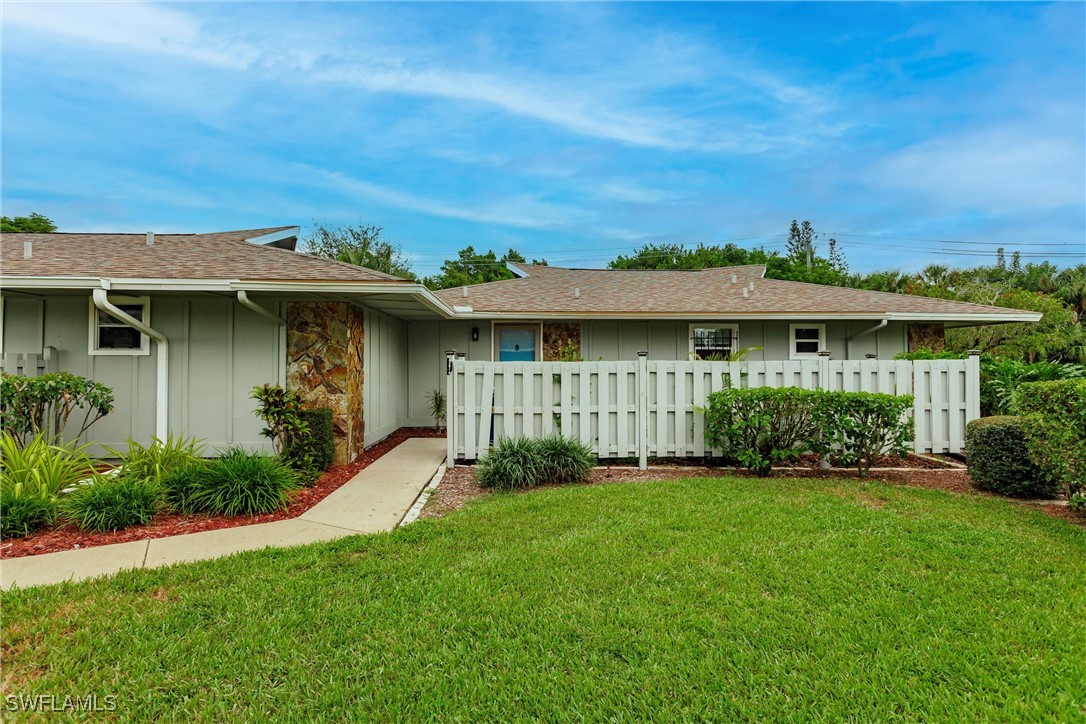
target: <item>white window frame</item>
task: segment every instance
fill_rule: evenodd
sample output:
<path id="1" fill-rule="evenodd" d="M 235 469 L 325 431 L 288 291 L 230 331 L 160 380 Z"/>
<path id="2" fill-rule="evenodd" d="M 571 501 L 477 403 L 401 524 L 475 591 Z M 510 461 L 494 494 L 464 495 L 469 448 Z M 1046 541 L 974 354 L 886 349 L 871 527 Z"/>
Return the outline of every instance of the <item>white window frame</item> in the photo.
<path id="1" fill-rule="evenodd" d="M 826 325 L 813 323 L 797 323 L 789 325 L 789 351 L 791 360 L 814 359 L 818 357 L 818 352 L 826 349 Z M 812 353 L 802 353 L 796 351 L 796 329 L 816 329 L 819 331 L 818 344 L 818 351 Z"/>
<path id="2" fill-rule="evenodd" d="M 729 354 L 734 354 L 739 348 L 739 327 L 738 323 L 691 323 L 688 328 L 689 354 L 691 360 L 696 360 L 695 353 L 695 329 L 728 329 L 732 331 L 732 347 Z"/>
<path id="3" fill-rule="evenodd" d="M 147 335 L 140 333 L 140 347 L 129 349 L 101 349 L 97 348 L 98 336 L 98 309 L 91 298 L 89 302 L 89 328 L 88 353 L 92 356 L 144 356 L 150 354 L 150 341 Z M 127 304 L 125 305 L 141 304 L 143 308 L 142 321 L 150 327 L 150 298 L 146 296 L 116 296 L 108 298 L 110 302 L 116 305 Z"/>

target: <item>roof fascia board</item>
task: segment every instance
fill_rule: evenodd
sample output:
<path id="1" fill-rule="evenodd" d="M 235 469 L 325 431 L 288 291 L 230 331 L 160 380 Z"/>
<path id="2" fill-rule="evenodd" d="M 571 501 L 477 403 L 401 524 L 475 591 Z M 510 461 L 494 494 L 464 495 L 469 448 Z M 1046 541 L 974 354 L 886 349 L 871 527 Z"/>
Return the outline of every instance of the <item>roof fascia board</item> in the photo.
<path id="1" fill-rule="evenodd" d="M 477 311 L 470 313 L 456 313 L 456 318 L 529 320 L 548 319 L 590 320 L 597 319 L 633 320 L 652 319 L 711 320 L 778 320 L 782 319 L 803 321 L 832 319 L 845 320 L 935 321 L 958 321 L 978 323 L 1037 322 L 1041 315 L 1036 313 L 1025 313 L 1018 315 L 986 314 L 936 314 L 910 313 L 906 315 L 879 312 L 846 314 L 836 313 L 813 313 L 797 314 L 784 312 L 775 314 L 742 314 L 722 312 L 714 313 L 682 313 L 660 314 L 628 313 L 558 313 L 554 312 L 506 313 Z"/>

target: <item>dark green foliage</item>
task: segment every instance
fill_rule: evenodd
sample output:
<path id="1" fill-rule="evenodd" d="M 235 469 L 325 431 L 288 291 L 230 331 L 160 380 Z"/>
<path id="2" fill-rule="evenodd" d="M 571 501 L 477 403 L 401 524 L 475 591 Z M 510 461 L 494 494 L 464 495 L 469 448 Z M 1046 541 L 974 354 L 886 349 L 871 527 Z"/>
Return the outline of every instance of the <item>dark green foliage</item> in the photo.
<path id="1" fill-rule="evenodd" d="M 900 360 L 908 360 L 910 361 L 919 360 L 965 359 L 969 355 L 965 352 L 960 352 L 944 350 L 936 352 L 929 348 L 923 347 L 910 352 L 902 352 L 895 355 L 893 359 Z"/>
<path id="2" fill-rule="evenodd" d="M 55 518 L 56 504 L 52 498 L 35 495 L 18 495 L 14 491 L 0 487 L 0 538 L 4 539 L 28 535 L 53 522 Z"/>
<path id="3" fill-rule="evenodd" d="M 984 357 L 981 361 L 981 392 L 982 414 L 1011 414 L 1017 411 L 1014 403 L 1015 393 L 1019 386 L 1032 382 L 1068 379 L 1078 379 L 1086 377 L 1086 366 L 1079 364 L 1063 364 L 1045 361 L 1030 363 L 1014 359 Z"/>
<path id="4" fill-rule="evenodd" d="M 225 515 L 252 515 L 271 512 L 285 507 L 289 502 L 291 493 L 300 486 L 299 474 L 277 457 L 249 453 L 239 448 L 230 448 L 208 466 L 195 466 L 189 469 L 188 490 L 182 494 L 174 493 L 176 500 L 181 500 L 190 510 Z"/>
<path id="5" fill-rule="evenodd" d="M 482 253 L 476 252 L 471 245 L 459 251 L 456 259 L 445 260 L 441 267 L 439 274 L 423 278 L 423 282 L 429 289 L 443 289 L 515 278 L 513 273 L 505 266 L 505 262 L 526 262 L 525 256 L 511 249 L 499 258 L 492 250 Z M 546 265 L 546 260 L 533 260 L 531 264 Z"/>
<path id="6" fill-rule="evenodd" d="M 153 479 L 122 474 L 114 475 L 96 475 L 91 483 L 74 491 L 61 502 L 61 512 L 81 529 L 89 531 L 104 531 L 121 530 L 132 526 L 148 524 L 162 507 L 161 489 Z"/>
<path id="7" fill-rule="evenodd" d="M 57 229 L 56 224 L 46 216 L 36 212 L 24 217 L 12 217 L 4 216 L 0 217 L 0 232 L 7 233 L 54 233 Z"/>
<path id="8" fill-rule="evenodd" d="M 830 392 L 818 391 L 818 412 L 819 436 L 817 447 L 824 453 L 834 452 L 842 464 L 855 467 L 864 476 L 881 455 L 904 456 L 908 450 L 907 443 L 913 439 L 913 420 L 905 414 L 913 406 L 913 397 L 863 392 Z"/>
<path id="9" fill-rule="evenodd" d="M 185 514 L 192 514 L 200 512 L 193 498 L 195 490 L 193 481 L 200 473 L 200 469 L 208 467 L 214 461 L 197 461 L 188 466 L 171 469 L 160 476 L 159 483 L 165 505 L 173 511 Z"/>
<path id="10" fill-rule="evenodd" d="M 325 223 L 317 223 L 314 229 L 306 234 L 302 240 L 304 251 L 318 256 L 364 267 L 406 279 L 415 279 L 410 267 L 410 259 L 406 257 L 400 244 L 382 238 L 382 227 L 367 224 L 332 226 Z"/>
<path id="11" fill-rule="evenodd" d="M 77 438 L 100 418 L 110 413 L 113 408 L 113 394 L 111 388 L 89 379 L 65 372 L 58 372 L 38 376 L 4 375 L 0 389 L 0 422 L 4 431 L 20 442 L 40 433 L 50 440 L 66 437 Z M 75 411 L 81 409 L 84 413 L 80 429 L 73 435 L 64 435 L 68 419 Z"/>
<path id="12" fill-rule="evenodd" d="M 291 467 L 300 472 L 307 481 L 315 481 L 320 473 L 331 467 L 335 452 L 335 441 L 333 412 L 331 408 L 299 409 L 298 414 L 307 431 L 304 435 L 291 439 L 283 453 L 283 458 Z"/>
<path id="13" fill-rule="evenodd" d="M 540 473 L 540 483 L 564 483 L 583 482 L 596 462 L 596 457 L 589 446 L 579 441 L 556 434 L 539 439 L 536 446 L 543 463 Z"/>
<path id="14" fill-rule="evenodd" d="M 722 451 L 725 457 L 735 460 L 761 477 L 768 475 L 773 464 L 794 458 L 810 448 L 818 433 L 817 411 L 819 392 L 792 387 L 780 388 L 757 387 L 748 389 L 728 388 L 710 394 L 705 411 L 706 420 L 705 437 L 707 444 Z"/>
<path id="15" fill-rule="evenodd" d="M 511 490 L 531 487 L 539 483 L 546 466 L 539 448 L 539 441 L 531 438 L 501 438 L 492 451 L 477 462 L 475 475 L 481 486 L 502 490 Z"/>
<path id="16" fill-rule="evenodd" d="M 1014 396 L 1014 405 L 1028 420 L 1026 441 L 1031 461 L 1039 467 L 1046 479 L 1059 489 L 1064 489 L 1072 498 L 1086 489 L 1086 379 L 1067 379 L 1063 380 L 1027 383 L 1019 385 Z"/>
<path id="17" fill-rule="evenodd" d="M 1031 460 L 1027 447 L 1028 422 L 1024 418 L 1013 416 L 995 416 L 973 420 L 966 427 L 967 466 L 974 484 L 979 488 L 1015 497 L 1036 498 L 1052 497 L 1057 491 L 1057 486 L 1051 483 Z"/>
<path id="18" fill-rule="evenodd" d="M 261 404 L 254 412 L 267 425 L 260 433 L 271 439 L 274 451 L 283 456 L 284 461 L 299 473 L 303 482 L 314 482 L 327 466 L 322 467 L 322 461 L 327 455 L 325 430 L 320 431 L 320 440 L 311 440 L 310 419 L 323 419 L 323 413 L 318 413 L 317 417 L 307 416 L 302 408 L 303 401 L 299 394 L 276 385 L 265 384 L 253 388 L 250 396 Z M 334 432 L 332 443 L 334 455 Z"/>

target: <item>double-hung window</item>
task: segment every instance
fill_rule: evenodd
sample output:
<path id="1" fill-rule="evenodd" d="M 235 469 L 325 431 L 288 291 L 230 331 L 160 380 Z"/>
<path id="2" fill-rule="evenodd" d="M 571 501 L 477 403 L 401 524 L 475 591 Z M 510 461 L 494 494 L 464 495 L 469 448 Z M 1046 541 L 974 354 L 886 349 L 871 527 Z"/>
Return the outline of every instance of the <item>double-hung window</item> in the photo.
<path id="1" fill-rule="evenodd" d="M 690 324 L 690 351 L 691 357 L 696 360 L 729 360 L 738 348 L 738 324 Z"/>
<path id="2" fill-rule="evenodd" d="M 819 351 L 825 349 L 826 343 L 826 329 L 824 324 L 790 324 L 790 359 L 796 360 L 801 359 L 816 358 Z"/>
<path id="3" fill-rule="evenodd" d="M 92 301 L 90 308 L 90 334 L 89 355 L 149 355 L 149 341 L 148 337 L 109 314 L 97 308 Z M 124 313 L 145 324 L 150 324 L 150 303 L 148 297 L 110 297 L 110 302 Z"/>

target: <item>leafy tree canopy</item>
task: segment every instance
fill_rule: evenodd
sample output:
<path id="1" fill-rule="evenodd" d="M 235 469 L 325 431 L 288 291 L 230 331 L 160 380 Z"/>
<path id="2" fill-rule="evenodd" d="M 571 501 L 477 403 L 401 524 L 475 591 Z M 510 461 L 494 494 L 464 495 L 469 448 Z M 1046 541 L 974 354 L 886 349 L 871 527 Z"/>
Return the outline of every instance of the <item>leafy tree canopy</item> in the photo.
<path id="1" fill-rule="evenodd" d="M 0 232 L 5 233 L 51 233 L 56 232 L 57 226 L 52 220 L 45 216 L 35 212 L 28 216 L 12 217 L 4 216 L 0 217 Z"/>
<path id="2" fill-rule="evenodd" d="M 402 278 L 415 279 L 408 258 L 404 255 L 401 244 L 382 238 L 382 227 L 365 224 L 336 226 L 319 223 L 302 237 L 302 250 L 314 255 L 364 267 Z"/>
<path id="3" fill-rule="evenodd" d="M 505 262 L 514 262 L 527 263 L 526 257 L 511 248 L 499 258 L 492 249 L 484 253 L 477 252 L 472 245 L 458 251 L 458 258 L 447 260 L 443 263 L 438 274 L 423 278 L 423 283 L 430 289 L 443 289 L 509 279 L 514 277 L 513 273 L 506 268 Z M 546 259 L 535 259 L 531 263 L 537 265 L 547 265 Z"/>

